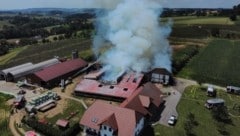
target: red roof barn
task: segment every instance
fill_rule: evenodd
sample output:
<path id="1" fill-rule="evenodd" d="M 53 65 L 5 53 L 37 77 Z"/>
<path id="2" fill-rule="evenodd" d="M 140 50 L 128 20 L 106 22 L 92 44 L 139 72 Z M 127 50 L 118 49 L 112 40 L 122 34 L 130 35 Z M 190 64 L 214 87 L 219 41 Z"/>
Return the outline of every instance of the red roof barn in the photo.
<path id="1" fill-rule="evenodd" d="M 53 65 L 42 70 L 34 73 L 28 76 L 27 78 L 28 82 L 33 83 L 46 87 L 52 87 L 57 85 L 60 83 L 61 79 L 67 79 L 78 71 L 87 66 L 88 64 L 88 63 L 81 59 L 72 59 L 74 60 L 69 60 L 64 62 Z"/>

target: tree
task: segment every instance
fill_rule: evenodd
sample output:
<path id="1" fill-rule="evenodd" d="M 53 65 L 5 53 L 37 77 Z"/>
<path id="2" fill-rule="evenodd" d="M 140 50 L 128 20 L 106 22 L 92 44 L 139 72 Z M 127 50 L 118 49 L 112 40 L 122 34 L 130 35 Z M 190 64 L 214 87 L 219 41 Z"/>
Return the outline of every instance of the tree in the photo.
<path id="1" fill-rule="evenodd" d="M 56 37 L 54 37 L 53 40 L 56 41 L 59 39 Z"/>
<path id="2" fill-rule="evenodd" d="M 214 108 L 213 108 L 211 112 L 213 118 L 218 122 L 228 123 L 232 123 L 231 118 L 229 116 L 228 111 L 226 106 L 219 106 Z"/>
<path id="3" fill-rule="evenodd" d="M 4 54 L 8 53 L 9 50 L 8 45 L 1 45 L 0 43 L 0 55 L 4 55 Z"/>
<path id="4" fill-rule="evenodd" d="M 229 20 L 236 21 L 237 19 L 237 15 L 236 14 L 232 14 L 229 18 L 231 19 Z"/>
<path id="5" fill-rule="evenodd" d="M 184 124 L 184 129 L 187 136 L 194 136 L 195 135 L 193 129 L 194 127 L 198 126 L 198 122 L 196 121 L 195 116 L 194 114 L 190 112 L 189 114 L 188 112 L 187 118 Z"/>

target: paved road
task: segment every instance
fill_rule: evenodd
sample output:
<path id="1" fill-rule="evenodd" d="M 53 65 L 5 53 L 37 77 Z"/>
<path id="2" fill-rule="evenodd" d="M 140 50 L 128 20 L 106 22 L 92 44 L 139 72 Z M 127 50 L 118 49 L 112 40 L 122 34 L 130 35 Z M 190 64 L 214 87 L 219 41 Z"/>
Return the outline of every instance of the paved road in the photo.
<path id="1" fill-rule="evenodd" d="M 176 81 L 176 86 L 171 87 L 163 88 L 164 92 L 169 92 L 172 94 L 165 98 L 166 104 L 165 102 L 165 107 L 162 113 L 161 112 L 161 117 L 159 121 L 159 123 L 165 126 L 169 126 L 167 122 L 171 115 L 179 116 L 176 110 L 177 105 L 179 102 L 181 98 L 182 94 L 187 86 L 192 85 L 197 85 L 197 82 L 190 80 L 183 79 L 179 78 L 177 78 Z"/>

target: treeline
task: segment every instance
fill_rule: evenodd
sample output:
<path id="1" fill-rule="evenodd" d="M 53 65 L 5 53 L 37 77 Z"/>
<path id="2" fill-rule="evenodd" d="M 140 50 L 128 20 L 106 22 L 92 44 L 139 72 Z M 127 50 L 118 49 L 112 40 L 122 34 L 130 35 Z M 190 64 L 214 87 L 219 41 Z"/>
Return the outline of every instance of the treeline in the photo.
<path id="1" fill-rule="evenodd" d="M 187 64 L 189 60 L 199 52 L 199 48 L 198 46 L 190 45 L 187 47 L 186 47 L 183 49 L 179 51 L 173 55 L 173 59 L 172 63 L 173 69 L 173 73 L 176 74 Z"/>
<path id="2" fill-rule="evenodd" d="M 163 17 L 167 17 L 184 16 L 225 16 L 229 17 L 232 13 L 232 9 L 204 9 L 188 8 L 184 9 L 186 8 L 174 9 L 175 8 L 171 9 L 164 9 L 163 13 L 160 15 Z"/>
<path id="3" fill-rule="evenodd" d="M 237 15 L 240 15 L 240 4 L 233 6 L 233 12 L 231 16 L 230 17 L 231 20 L 236 21 L 237 19 Z"/>
<path id="4" fill-rule="evenodd" d="M 93 14 L 83 13 L 79 13 L 77 14 L 73 14 L 62 18 L 60 17 L 57 18 L 53 17 L 36 17 L 33 15 L 27 15 L 5 16 L 0 16 L 0 20 L 8 22 L 10 24 L 3 25 L 0 31 L 0 40 L 3 41 L 0 45 L 0 55 L 6 54 L 10 48 L 21 46 L 30 45 L 40 43 L 48 43 L 54 41 L 72 38 L 90 38 L 92 34 L 94 28 L 93 21 L 89 20 L 95 16 Z M 8 42 L 7 39 L 20 39 L 15 42 Z M 53 36 L 54 37 L 50 40 L 49 36 Z"/>

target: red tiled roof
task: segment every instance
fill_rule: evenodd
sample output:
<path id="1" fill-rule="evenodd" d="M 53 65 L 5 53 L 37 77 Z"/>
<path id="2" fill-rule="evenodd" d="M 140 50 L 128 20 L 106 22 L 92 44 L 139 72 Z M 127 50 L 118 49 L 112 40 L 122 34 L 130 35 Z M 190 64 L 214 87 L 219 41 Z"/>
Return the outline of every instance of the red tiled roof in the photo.
<path id="1" fill-rule="evenodd" d="M 58 121 L 57 119 L 56 125 L 63 127 L 66 127 L 69 123 L 69 121 L 68 120 L 60 119 Z"/>
<path id="2" fill-rule="evenodd" d="M 118 132 L 117 130 L 119 136 L 130 136 L 134 135 L 135 128 L 136 124 L 136 116 L 135 111 L 130 109 L 114 106 L 110 104 L 105 103 L 102 101 L 98 100 L 92 104 L 84 114 L 82 118 L 81 119 L 80 124 L 96 130 L 99 131 L 100 129 L 100 124 L 102 124 L 106 123 L 110 125 L 114 124 L 115 121 L 116 123 L 117 124 L 112 127 L 117 127 Z M 113 113 L 115 118 L 114 120 L 113 115 Z"/>
<path id="3" fill-rule="evenodd" d="M 163 101 L 163 97 L 162 99 L 163 93 L 159 90 L 161 89 L 159 89 L 153 84 L 149 82 L 145 84 L 144 84 L 141 93 L 140 91 L 140 95 L 144 95 L 150 97 L 152 99 L 152 103 L 156 105 L 158 107 Z"/>
<path id="4" fill-rule="evenodd" d="M 144 115 L 148 114 L 151 115 L 153 114 L 146 109 L 150 106 L 150 102 L 151 102 L 158 107 L 162 102 L 164 100 L 161 97 L 161 92 L 156 86 L 149 82 L 145 84 L 137 89 L 132 96 L 126 99 L 120 106 L 125 108 L 129 108 L 134 110 Z"/>
<path id="5" fill-rule="evenodd" d="M 64 62 L 53 65 L 42 70 L 35 73 L 33 74 L 38 77 L 42 80 L 46 82 L 58 77 L 66 74 L 71 72 L 82 68 L 86 66 L 87 64 L 88 63 L 81 59 L 72 59 L 74 60 L 69 60 Z"/>
<path id="6" fill-rule="evenodd" d="M 146 108 L 148 108 L 150 104 L 150 98 L 146 96 L 142 95 L 139 95 L 139 98 L 142 105 Z"/>
<path id="7" fill-rule="evenodd" d="M 116 118 L 114 113 L 108 117 L 104 120 L 103 121 L 103 122 L 98 125 L 103 124 L 108 126 L 112 126 L 110 127 L 113 128 L 115 131 L 116 129 L 117 131 L 118 127 L 117 123 Z"/>

